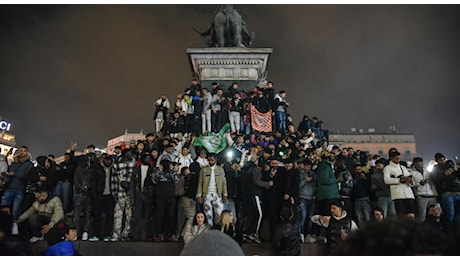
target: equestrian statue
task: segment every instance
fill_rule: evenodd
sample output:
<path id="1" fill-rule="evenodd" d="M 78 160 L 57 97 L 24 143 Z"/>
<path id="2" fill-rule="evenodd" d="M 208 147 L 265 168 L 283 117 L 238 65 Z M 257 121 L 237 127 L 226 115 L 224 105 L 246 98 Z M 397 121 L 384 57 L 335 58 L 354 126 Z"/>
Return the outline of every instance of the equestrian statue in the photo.
<path id="1" fill-rule="evenodd" d="M 208 47 L 247 47 L 252 44 L 252 40 L 254 39 L 254 33 L 249 33 L 241 16 L 236 9 L 233 8 L 233 5 L 223 4 L 218 7 L 210 27 L 204 33 L 192 28 L 203 37 L 206 37 L 208 41 Z"/>

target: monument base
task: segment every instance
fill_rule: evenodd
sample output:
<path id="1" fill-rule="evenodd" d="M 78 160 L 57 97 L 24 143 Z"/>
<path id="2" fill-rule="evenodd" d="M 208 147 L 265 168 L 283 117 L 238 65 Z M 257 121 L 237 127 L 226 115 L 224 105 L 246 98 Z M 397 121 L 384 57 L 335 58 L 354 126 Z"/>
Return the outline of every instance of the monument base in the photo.
<path id="1" fill-rule="evenodd" d="M 188 48 L 187 53 L 191 68 L 193 77 L 201 82 L 202 87 L 210 89 L 212 82 L 217 82 L 225 91 L 233 82 L 237 82 L 240 90 L 248 90 L 263 83 L 266 80 L 269 58 L 274 49 L 271 48 Z"/>

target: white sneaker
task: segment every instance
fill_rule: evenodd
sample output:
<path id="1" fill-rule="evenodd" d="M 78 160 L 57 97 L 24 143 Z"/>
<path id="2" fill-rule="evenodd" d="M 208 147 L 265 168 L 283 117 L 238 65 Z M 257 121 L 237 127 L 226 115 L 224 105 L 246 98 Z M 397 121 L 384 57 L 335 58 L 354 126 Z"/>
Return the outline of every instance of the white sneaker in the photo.
<path id="1" fill-rule="evenodd" d="M 33 236 L 34 237 L 30 238 L 29 242 L 31 243 L 35 243 L 39 241 L 44 239 L 44 237 L 43 236 L 39 237 Z"/>
<path id="2" fill-rule="evenodd" d="M 114 236 L 113 235 L 110 239 L 110 241 L 114 242 L 118 241 L 118 237 Z"/>
<path id="3" fill-rule="evenodd" d="M 13 223 L 12 231 L 12 235 L 18 235 L 19 234 L 18 227 L 17 223 Z"/>
<path id="4" fill-rule="evenodd" d="M 84 232 L 82 235 L 82 241 L 87 241 L 88 240 L 88 236 L 89 236 L 87 232 Z"/>
<path id="5" fill-rule="evenodd" d="M 300 234 L 300 238 L 302 244 L 303 243 L 305 242 L 304 238 L 304 234 Z"/>
<path id="6" fill-rule="evenodd" d="M 97 236 L 93 236 L 88 239 L 88 240 L 92 242 L 99 241 L 99 238 Z"/>

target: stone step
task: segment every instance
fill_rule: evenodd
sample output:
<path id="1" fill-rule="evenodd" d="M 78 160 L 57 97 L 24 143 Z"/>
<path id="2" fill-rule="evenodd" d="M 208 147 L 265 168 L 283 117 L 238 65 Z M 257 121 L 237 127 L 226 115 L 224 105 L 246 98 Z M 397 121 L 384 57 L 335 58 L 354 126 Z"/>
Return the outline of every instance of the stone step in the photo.
<path id="1" fill-rule="evenodd" d="M 141 241 L 131 242 L 109 242 L 99 241 L 95 242 L 83 241 L 75 241 L 75 249 L 83 256 L 178 256 L 182 250 L 183 246 L 183 242 L 145 242 Z M 254 255 L 267 256 L 275 256 L 276 252 L 272 248 L 270 242 L 265 242 L 260 244 L 252 243 L 245 243 L 241 246 L 246 256 Z M 323 244 L 309 244 L 305 243 L 301 245 L 301 256 L 325 256 L 325 248 Z M 33 255 L 39 255 L 46 247 L 45 241 L 40 241 L 32 245 L 32 249 Z"/>

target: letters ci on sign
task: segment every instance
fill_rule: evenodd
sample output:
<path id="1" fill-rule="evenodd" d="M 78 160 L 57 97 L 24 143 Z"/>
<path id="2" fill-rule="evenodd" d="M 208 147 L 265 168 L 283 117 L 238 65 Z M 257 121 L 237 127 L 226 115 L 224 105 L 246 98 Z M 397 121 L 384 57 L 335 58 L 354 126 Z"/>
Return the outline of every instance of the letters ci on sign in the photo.
<path id="1" fill-rule="evenodd" d="M 1 120 L 0 123 L 0 130 L 10 131 L 11 127 L 11 123 L 7 122 L 3 120 Z"/>

